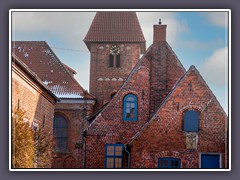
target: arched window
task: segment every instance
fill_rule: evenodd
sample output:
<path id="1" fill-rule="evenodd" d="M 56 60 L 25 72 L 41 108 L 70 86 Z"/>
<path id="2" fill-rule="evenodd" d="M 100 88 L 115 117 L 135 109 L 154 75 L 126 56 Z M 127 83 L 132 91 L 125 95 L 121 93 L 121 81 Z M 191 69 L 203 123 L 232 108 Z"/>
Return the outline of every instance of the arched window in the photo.
<path id="1" fill-rule="evenodd" d="M 55 115 L 57 116 L 54 116 L 54 120 L 53 129 L 54 138 L 55 148 L 54 148 L 56 152 L 65 152 L 67 151 L 68 137 L 68 124 L 64 117 L 59 115 Z"/>
<path id="2" fill-rule="evenodd" d="M 136 96 L 132 94 L 129 94 L 124 97 L 123 110 L 123 120 L 132 121 L 137 121 L 138 111 L 138 105 L 137 98 Z"/>
<path id="3" fill-rule="evenodd" d="M 185 111 L 184 114 L 184 120 L 183 131 L 188 132 L 198 132 L 199 126 L 198 128 L 199 124 L 198 122 L 199 117 L 198 112 L 194 110 L 187 110 L 189 111 Z"/>
<path id="4" fill-rule="evenodd" d="M 120 67 L 120 49 L 117 45 L 113 45 L 110 49 L 110 56 L 109 67 Z"/>

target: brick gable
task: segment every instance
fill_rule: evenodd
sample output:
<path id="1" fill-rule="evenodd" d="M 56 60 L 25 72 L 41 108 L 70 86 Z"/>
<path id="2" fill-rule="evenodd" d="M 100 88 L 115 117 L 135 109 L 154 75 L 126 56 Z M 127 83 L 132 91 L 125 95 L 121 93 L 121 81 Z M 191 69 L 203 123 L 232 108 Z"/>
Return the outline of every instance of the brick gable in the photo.
<path id="1" fill-rule="evenodd" d="M 176 86 L 163 102 L 160 108 L 154 115 L 149 122 L 146 123 L 143 127 L 130 142 L 131 150 L 131 161 L 132 167 L 137 168 L 143 167 L 148 168 L 157 168 L 157 158 L 162 157 L 176 157 L 182 159 L 182 168 L 199 168 L 199 153 L 222 153 L 222 167 L 228 168 L 225 164 L 227 156 L 227 151 L 226 147 L 227 141 L 227 135 L 228 119 L 226 114 L 213 94 L 194 66 L 191 66 L 189 70 L 177 84 Z M 183 111 L 193 109 L 199 112 L 199 130 L 197 134 L 197 149 L 193 150 L 187 149 L 186 139 L 188 134 L 183 131 Z"/>

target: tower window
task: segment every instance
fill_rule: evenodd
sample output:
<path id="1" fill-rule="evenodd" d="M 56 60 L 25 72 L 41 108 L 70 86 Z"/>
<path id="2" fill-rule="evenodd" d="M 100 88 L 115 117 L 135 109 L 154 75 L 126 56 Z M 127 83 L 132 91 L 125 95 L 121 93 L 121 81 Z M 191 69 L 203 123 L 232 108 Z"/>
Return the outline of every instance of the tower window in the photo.
<path id="1" fill-rule="evenodd" d="M 109 64 L 110 62 L 109 67 L 114 67 L 114 55 L 110 54 L 110 60 Z"/>
<path id="2" fill-rule="evenodd" d="M 110 58 L 109 67 L 120 67 L 120 48 L 118 46 L 114 45 L 110 48 Z"/>
<path id="3" fill-rule="evenodd" d="M 123 110 L 123 120 L 132 121 L 137 121 L 138 111 L 138 105 L 137 98 L 136 96 L 132 94 L 129 94 L 124 97 Z"/>

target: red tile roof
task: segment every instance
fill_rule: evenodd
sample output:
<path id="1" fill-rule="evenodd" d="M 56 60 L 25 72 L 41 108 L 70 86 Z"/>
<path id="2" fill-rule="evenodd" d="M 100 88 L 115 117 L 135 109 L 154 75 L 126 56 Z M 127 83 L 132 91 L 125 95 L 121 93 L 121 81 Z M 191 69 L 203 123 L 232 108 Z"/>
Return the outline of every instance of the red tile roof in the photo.
<path id="1" fill-rule="evenodd" d="M 63 64 L 57 57 L 52 50 L 45 41 L 13 41 L 12 44 L 12 52 L 24 62 L 43 82 L 50 90 L 53 93 L 60 98 L 73 98 L 90 99 L 94 99 L 94 96 L 86 92 L 74 78 L 69 72 Z"/>
<path id="2" fill-rule="evenodd" d="M 90 43 L 93 42 L 137 42 L 141 43 L 144 50 L 145 52 L 145 42 L 146 42 L 140 25 L 137 16 L 135 12 L 120 12 L 112 11 L 114 12 L 109 12 L 105 11 L 107 12 L 97 12 L 88 32 L 84 40 L 84 41 L 90 50 Z"/>
<path id="3" fill-rule="evenodd" d="M 12 71 L 13 69 L 13 72 L 16 67 L 14 66 L 17 66 L 23 70 L 27 75 L 31 77 L 32 80 L 36 82 L 36 84 L 37 84 L 51 96 L 55 101 L 59 101 L 59 99 L 48 89 L 46 85 L 44 85 L 42 81 L 36 74 L 32 72 L 30 68 L 26 65 L 13 53 L 12 54 Z"/>

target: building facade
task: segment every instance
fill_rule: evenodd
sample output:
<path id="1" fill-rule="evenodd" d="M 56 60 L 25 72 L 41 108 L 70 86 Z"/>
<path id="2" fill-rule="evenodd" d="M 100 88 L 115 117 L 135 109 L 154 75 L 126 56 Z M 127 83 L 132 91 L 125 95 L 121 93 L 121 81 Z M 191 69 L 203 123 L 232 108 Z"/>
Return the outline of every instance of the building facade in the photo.
<path id="1" fill-rule="evenodd" d="M 55 116 L 48 120 L 51 125 L 55 145 L 53 149 L 53 160 L 51 168 L 163 168 L 228 168 L 228 118 L 218 101 L 196 68 L 192 65 L 187 71 L 183 66 L 166 40 L 167 26 L 161 24 L 153 25 L 153 44 L 146 50 L 145 39 L 135 12 L 97 12 L 84 41 L 90 52 L 90 93 L 84 90 L 74 77 L 77 72 L 60 61 L 46 42 L 13 42 L 13 51 L 41 80 L 50 92 L 56 96 L 59 100 L 56 104 L 52 103 L 50 109 L 54 106 L 54 110 L 49 110 Z M 13 104 L 17 104 L 18 94 L 13 90 Z M 27 99 L 26 95 L 20 95 Z"/>
<path id="2" fill-rule="evenodd" d="M 84 132 L 84 144 L 85 149 L 84 156 L 84 168 L 227 168 L 227 138 L 228 118 L 224 111 L 196 68 L 192 65 L 187 72 L 166 40 L 167 25 L 158 24 L 153 26 L 153 43 L 139 60 L 111 101 L 96 115 L 92 118 L 89 126 Z M 92 48 L 90 52 L 94 51 Z"/>

